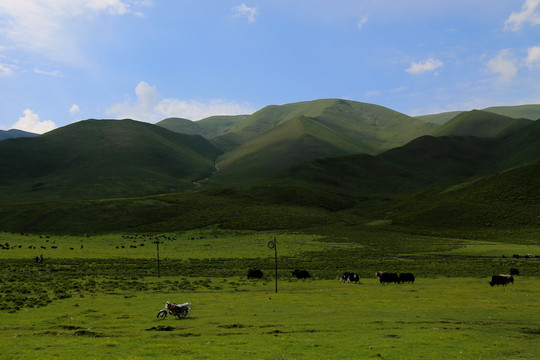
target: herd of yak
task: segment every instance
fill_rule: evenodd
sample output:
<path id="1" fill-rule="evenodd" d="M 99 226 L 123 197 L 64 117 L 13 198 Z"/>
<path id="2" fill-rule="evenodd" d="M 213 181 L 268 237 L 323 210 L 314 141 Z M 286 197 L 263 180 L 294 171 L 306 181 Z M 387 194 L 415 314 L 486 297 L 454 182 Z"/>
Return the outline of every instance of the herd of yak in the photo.
<path id="1" fill-rule="evenodd" d="M 411 273 L 395 273 L 378 271 L 376 274 L 381 284 L 392 283 L 400 284 L 403 283 L 414 283 L 416 277 Z M 501 285 L 505 286 L 515 281 L 513 275 L 519 275 L 519 270 L 511 267 L 510 271 L 510 275 L 504 274 L 493 275 L 492 280 L 488 283 L 492 286 L 497 285 Z M 358 274 L 353 272 L 346 272 L 338 279 L 343 282 L 351 282 L 358 283 L 360 279 Z M 311 278 L 311 274 L 306 270 L 301 270 L 295 269 L 290 276 L 294 276 L 298 279 L 304 279 Z M 261 279 L 263 276 L 263 272 L 259 269 L 249 269 L 247 276 L 248 279 Z"/>

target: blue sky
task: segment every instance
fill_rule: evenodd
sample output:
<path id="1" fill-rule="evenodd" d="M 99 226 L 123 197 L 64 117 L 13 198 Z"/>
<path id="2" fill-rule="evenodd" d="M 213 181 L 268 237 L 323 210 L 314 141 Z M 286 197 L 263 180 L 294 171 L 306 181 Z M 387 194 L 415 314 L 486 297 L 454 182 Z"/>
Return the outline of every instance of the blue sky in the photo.
<path id="1" fill-rule="evenodd" d="M 152 123 L 173 116 L 197 120 L 211 115 L 252 113 L 268 105 L 327 98 L 341 98 L 378 104 L 411 115 L 503 105 L 540 103 L 540 0 L 237 0 L 0 0 L 0 130 L 15 128 L 40 133 L 80 120 L 91 118 L 131 118 Z"/>

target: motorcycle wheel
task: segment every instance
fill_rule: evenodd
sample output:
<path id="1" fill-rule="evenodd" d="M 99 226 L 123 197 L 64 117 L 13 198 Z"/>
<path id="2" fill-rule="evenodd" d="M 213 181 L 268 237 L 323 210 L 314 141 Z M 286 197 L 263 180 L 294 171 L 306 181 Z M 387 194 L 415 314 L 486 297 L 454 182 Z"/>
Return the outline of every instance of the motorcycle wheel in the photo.
<path id="1" fill-rule="evenodd" d="M 157 318 L 164 319 L 166 318 L 167 314 L 167 312 L 165 311 L 159 311 L 157 315 Z"/>
<path id="2" fill-rule="evenodd" d="M 185 318 L 187 316 L 188 312 L 188 310 L 185 310 L 185 309 L 181 311 L 177 313 L 176 312 L 176 316 L 180 319 Z"/>

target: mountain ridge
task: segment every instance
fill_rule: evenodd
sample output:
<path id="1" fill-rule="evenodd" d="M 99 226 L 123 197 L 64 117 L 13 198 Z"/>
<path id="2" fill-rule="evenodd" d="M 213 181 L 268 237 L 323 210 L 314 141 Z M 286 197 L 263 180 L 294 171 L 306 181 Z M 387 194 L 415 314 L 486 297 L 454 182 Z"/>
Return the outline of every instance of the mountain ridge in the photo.
<path id="1" fill-rule="evenodd" d="M 231 145 L 218 160 L 218 166 L 222 170 L 217 176 L 225 179 L 225 175 L 237 172 L 236 178 L 246 179 L 246 166 L 250 167 L 252 173 L 256 172 L 267 176 L 300 162 L 311 160 L 315 158 L 358 153 L 375 154 L 396 146 L 402 145 L 416 137 L 432 132 L 435 126 L 378 105 L 348 101 L 339 99 L 322 99 L 317 101 L 296 103 L 277 106 L 269 106 L 250 116 L 238 124 L 225 135 L 213 140 L 222 141 Z M 267 157 L 269 153 L 274 154 L 275 160 L 271 168 L 260 162 L 258 166 L 253 163 L 255 159 Z M 299 128 L 299 121 L 303 123 L 302 128 L 305 136 L 303 142 L 299 142 L 298 137 L 291 137 Z M 266 149 L 261 145 L 273 142 L 281 146 Z M 308 144 L 314 148 L 309 149 Z"/>
<path id="2" fill-rule="evenodd" d="M 295 229 L 325 223 L 360 223 L 372 219 L 419 226 L 429 220 L 430 211 L 446 216 L 458 209 L 449 193 L 465 195 L 459 205 L 472 226 L 486 226 L 511 210 L 516 212 L 508 226 L 535 224 L 526 211 L 536 211 L 535 204 L 527 204 L 527 191 L 535 200 L 536 167 L 529 167 L 540 159 L 540 121 L 521 122 L 521 127 L 506 126 L 514 120 L 490 123 L 488 137 L 447 135 L 438 137 L 431 135 L 437 127 L 381 107 L 335 99 L 267 108 L 280 116 L 259 122 L 257 118 L 229 118 L 233 122 L 226 126 L 208 126 L 226 132 L 226 137 L 219 135 L 212 139 L 175 132 L 161 126 L 129 120 L 85 120 L 33 138 L 10 139 L 0 142 L 0 195 L 2 199 L 0 226 L 8 230 L 54 228 L 57 232 L 88 227 L 81 219 L 76 227 L 69 224 L 78 216 L 103 218 L 102 229 L 176 229 L 203 226 Z M 231 147 L 226 153 L 215 145 L 215 139 L 230 137 L 246 142 Z M 486 210 L 490 197 L 511 199 L 507 210 L 502 200 L 493 203 L 502 208 Z M 496 178 L 498 186 L 486 185 L 476 198 L 472 185 L 489 183 Z M 257 214 L 264 214 L 265 222 L 259 222 Z M 439 221 L 442 227 L 453 223 Z M 242 133 L 243 125 L 251 130 Z M 266 126 L 269 130 L 257 135 Z"/>
<path id="3" fill-rule="evenodd" d="M 38 134 L 21 130 L 17 129 L 11 129 L 6 131 L 4 130 L 0 130 L 0 141 L 2 140 L 14 138 L 25 137 L 33 137 L 38 136 Z"/>
<path id="4" fill-rule="evenodd" d="M 518 118 L 518 119 L 481 110 L 474 110 L 467 112 L 463 112 L 456 116 L 434 131 L 433 136 L 440 136 L 451 135 L 464 136 L 491 137 L 499 137 L 517 130 L 533 122 L 532 120 Z"/>
<path id="5" fill-rule="evenodd" d="M 290 181 L 308 186 L 317 186 L 327 190 L 342 193 L 355 193 L 359 196 L 384 195 L 396 195 L 408 192 L 422 191 L 432 187 L 444 187 L 471 179 L 490 175 L 540 159 L 540 122 L 536 121 L 503 137 L 442 136 L 436 137 L 427 135 L 419 137 L 404 145 L 373 156 L 364 154 L 345 156 L 334 158 L 319 159 L 294 166 L 276 175 L 272 180 L 278 183 Z"/>
<path id="6" fill-rule="evenodd" d="M 151 124 L 129 120 L 99 120 L 91 119 L 72 124 L 33 138 L 20 138 L 0 143 L 0 192 L 7 198 L 15 197 L 16 192 L 37 198 L 48 195 L 54 197 L 75 197 L 82 196 L 101 197 L 143 195 L 159 192 L 168 192 L 171 188 L 180 189 L 188 189 L 195 178 L 210 174 L 214 169 L 214 161 L 220 152 L 201 136 L 179 134 Z"/>

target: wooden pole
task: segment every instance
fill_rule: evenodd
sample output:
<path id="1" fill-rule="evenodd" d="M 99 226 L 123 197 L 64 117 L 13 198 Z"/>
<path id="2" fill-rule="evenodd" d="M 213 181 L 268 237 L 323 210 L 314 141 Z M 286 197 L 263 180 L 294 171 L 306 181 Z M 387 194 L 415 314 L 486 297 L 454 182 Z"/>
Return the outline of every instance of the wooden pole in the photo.
<path id="1" fill-rule="evenodd" d="M 275 255 L 275 291 L 277 294 L 278 290 L 278 271 L 277 252 L 277 240 L 274 236 L 274 240 L 269 242 L 268 245 L 268 246 L 270 249 L 274 249 Z"/>
<path id="2" fill-rule="evenodd" d="M 278 270 L 277 253 L 277 241 L 275 237 L 274 236 L 274 241 L 275 259 L 275 291 L 277 294 L 278 290 Z"/>

